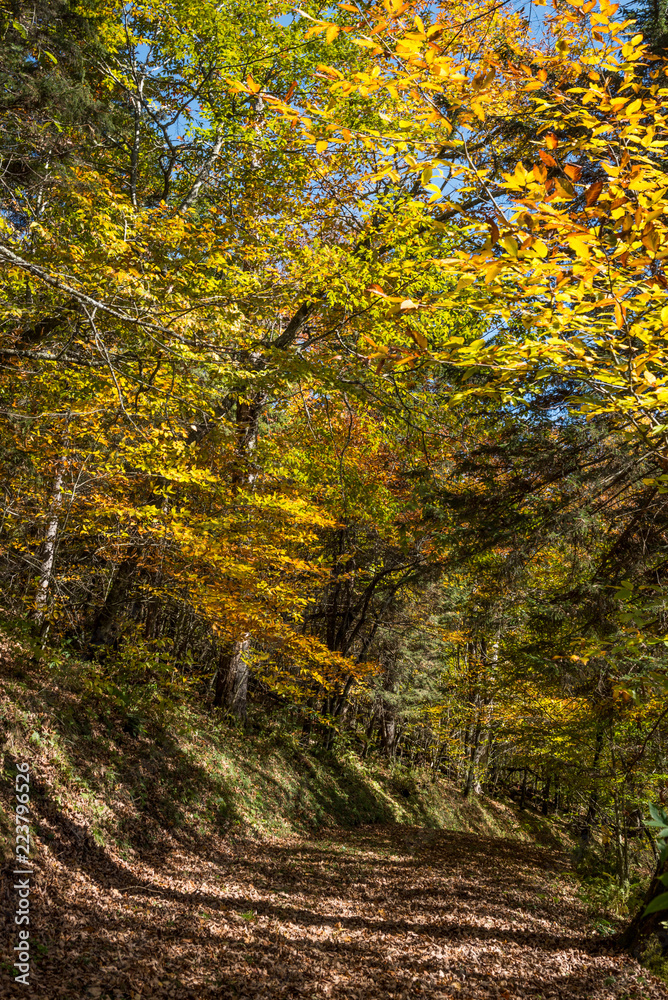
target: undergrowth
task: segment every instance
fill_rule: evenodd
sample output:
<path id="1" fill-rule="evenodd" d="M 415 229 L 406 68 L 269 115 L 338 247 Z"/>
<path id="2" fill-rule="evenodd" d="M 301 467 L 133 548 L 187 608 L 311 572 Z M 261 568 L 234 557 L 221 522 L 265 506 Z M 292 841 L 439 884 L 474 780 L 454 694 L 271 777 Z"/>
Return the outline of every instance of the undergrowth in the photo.
<path id="1" fill-rule="evenodd" d="M 518 817 L 511 806 L 485 798 L 464 799 L 455 785 L 423 768 L 412 768 L 372 755 L 366 761 L 340 739 L 329 752 L 305 740 L 300 730 L 286 727 L 285 721 L 251 713 L 246 730 L 229 722 L 165 667 L 159 658 L 153 663 L 115 664 L 114 670 L 74 659 L 67 651 L 44 652 L 5 640 L 1 644 L 0 724 L 6 789 L 18 761 L 29 761 L 33 773 L 38 837 L 46 846 L 75 835 L 118 850 L 123 857 L 166 840 L 200 840 L 211 834 L 261 838 L 316 831 L 327 827 L 393 824 L 449 829 L 529 841 L 537 838 L 536 820 Z M 3 811 L 0 826 L 7 854 L 11 828 Z M 538 824 L 543 838 L 556 842 L 551 824 Z"/>
<path id="2" fill-rule="evenodd" d="M 602 850 L 595 848 L 589 852 L 576 868 L 578 879 L 578 896 L 585 906 L 595 930 L 604 937 L 615 935 L 622 930 L 628 921 L 639 909 L 642 904 L 651 874 L 651 858 L 643 856 L 645 852 L 638 851 L 628 879 L 621 882 L 615 877 L 614 860 Z M 646 942 L 642 951 L 637 957 L 645 968 L 668 983 L 668 958 L 665 953 L 665 945 L 653 934 Z"/>

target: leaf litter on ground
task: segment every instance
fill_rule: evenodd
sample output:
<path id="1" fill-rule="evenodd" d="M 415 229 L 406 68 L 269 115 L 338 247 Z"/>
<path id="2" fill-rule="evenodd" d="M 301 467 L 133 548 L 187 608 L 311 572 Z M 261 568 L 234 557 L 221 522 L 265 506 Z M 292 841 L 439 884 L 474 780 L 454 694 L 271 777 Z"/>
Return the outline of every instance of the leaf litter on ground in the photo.
<path id="1" fill-rule="evenodd" d="M 215 837 L 195 848 L 179 842 L 177 831 L 126 860 L 112 848 L 99 845 L 86 831 L 73 829 L 66 845 L 40 842 L 36 854 L 34 941 L 40 944 L 29 987 L 15 985 L 5 975 L 0 998 L 135 1000 L 207 1000 L 211 998 L 339 998 L 349 1000 L 396 998 L 534 1000 L 652 1000 L 668 996 L 663 984 L 626 955 L 606 954 L 579 900 L 567 858 L 550 849 L 470 834 L 386 826 L 269 840 Z M 6 920 L 11 894 L 4 892 Z"/>

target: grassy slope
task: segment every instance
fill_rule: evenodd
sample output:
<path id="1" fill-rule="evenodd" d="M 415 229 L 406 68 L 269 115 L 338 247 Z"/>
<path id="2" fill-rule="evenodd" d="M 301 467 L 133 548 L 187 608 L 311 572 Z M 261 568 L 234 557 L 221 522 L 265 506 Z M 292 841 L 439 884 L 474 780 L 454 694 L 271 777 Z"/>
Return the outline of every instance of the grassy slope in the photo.
<path id="1" fill-rule="evenodd" d="M 0 793 L 0 850 L 6 862 L 13 854 L 15 764 L 25 760 L 31 765 L 31 855 L 47 875 L 53 865 L 69 866 L 72 849 L 106 859 L 104 863 L 131 866 L 147 856 L 166 858 L 182 849 L 204 860 L 224 841 L 243 853 L 248 842 L 301 835 L 324 848 L 339 827 L 402 824 L 391 836 L 411 854 L 416 854 L 433 836 L 416 828 L 441 829 L 541 844 L 561 855 L 570 840 L 564 824 L 489 798 L 464 800 L 456 787 L 420 768 L 410 770 L 377 758 L 365 761 L 341 747 L 330 753 L 300 744 L 299 735 L 274 725 L 246 733 L 225 723 L 216 712 L 188 697 L 146 700 L 144 686 L 120 690 L 103 682 L 99 667 L 52 656 L 35 663 L 29 644 L 10 641 L 0 632 L 0 746 L 2 750 Z M 585 901 L 595 917 L 605 916 L 606 933 L 618 926 L 620 915 L 609 913 L 609 899 L 590 905 L 591 887 L 585 887 Z M 646 963 L 660 976 L 667 975 L 663 958 Z M 76 862 L 69 875 L 78 878 Z"/>
<path id="2" fill-rule="evenodd" d="M 137 708 L 131 692 L 105 689 L 96 666 L 55 659 L 32 663 L 29 651 L 6 639 L 0 639 L 0 736 L 3 749 L 0 822 L 3 856 L 11 854 L 11 790 L 17 761 L 31 762 L 33 833 L 52 851 L 72 837 L 93 838 L 99 846 L 107 845 L 127 860 L 147 846 L 200 842 L 210 833 L 262 838 L 314 831 L 324 827 L 395 823 L 554 843 L 554 827 L 529 814 L 519 818 L 512 807 L 488 799 L 464 801 L 455 787 L 418 769 L 408 770 L 380 760 L 365 762 L 343 749 L 328 753 L 300 745 L 297 734 L 272 727 L 245 734 L 225 723 L 206 706 L 199 707 L 191 700 L 156 702 Z"/>

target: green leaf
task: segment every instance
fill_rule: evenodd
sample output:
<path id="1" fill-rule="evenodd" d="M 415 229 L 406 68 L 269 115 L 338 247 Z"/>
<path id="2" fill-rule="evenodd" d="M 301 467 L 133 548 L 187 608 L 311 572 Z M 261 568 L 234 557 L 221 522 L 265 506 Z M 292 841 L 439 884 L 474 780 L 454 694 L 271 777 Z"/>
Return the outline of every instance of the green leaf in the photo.
<path id="1" fill-rule="evenodd" d="M 653 805 L 650 805 L 649 808 L 650 815 L 655 822 L 659 823 L 663 826 L 668 825 L 668 816 L 664 810 Z"/>
<path id="2" fill-rule="evenodd" d="M 668 909 L 668 892 L 664 892 L 655 897 L 647 906 L 643 913 L 643 917 L 647 916 L 653 913 Z"/>
<path id="3" fill-rule="evenodd" d="M 656 821 L 648 821 L 645 823 L 645 827 L 654 829 L 657 840 L 665 840 L 668 836 L 668 827 Z"/>

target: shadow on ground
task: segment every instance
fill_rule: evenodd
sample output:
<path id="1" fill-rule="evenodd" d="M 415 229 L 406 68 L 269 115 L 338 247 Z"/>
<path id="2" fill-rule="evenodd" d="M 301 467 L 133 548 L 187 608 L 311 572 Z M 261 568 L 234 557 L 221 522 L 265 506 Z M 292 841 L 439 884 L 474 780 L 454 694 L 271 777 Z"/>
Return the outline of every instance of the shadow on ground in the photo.
<path id="1" fill-rule="evenodd" d="M 165 1000 L 341 998 L 346 1000 L 528 998 L 539 1000 L 666 1000 L 666 989 L 629 959 L 603 954 L 576 899 L 567 860 L 555 849 L 482 834 L 497 817 L 502 827 L 510 811 L 494 804 L 474 803 L 459 818 L 478 827 L 478 834 L 435 829 L 447 817 L 444 787 L 420 788 L 413 775 L 380 783 L 349 761 L 321 757 L 265 733 L 245 742 L 201 714 L 198 723 L 143 724 L 99 699 L 86 702 L 45 674 L 16 671 L 0 678 L 0 730 L 4 735 L 3 832 L 7 851 L 12 831 L 10 789 L 17 760 L 30 760 L 35 877 L 31 897 L 32 974 L 30 987 L 14 987 L 7 958 L 0 972 L 0 998 L 36 1000 Z M 8 956 L 15 942 L 12 865 L 5 864 L 2 909 Z M 293 832 L 259 838 L 253 818 L 273 813 L 294 819 Z M 312 829 L 324 819 L 349 822 L 349 829 Z M 413 825 L 392 822 L 408 814 Z"/>

